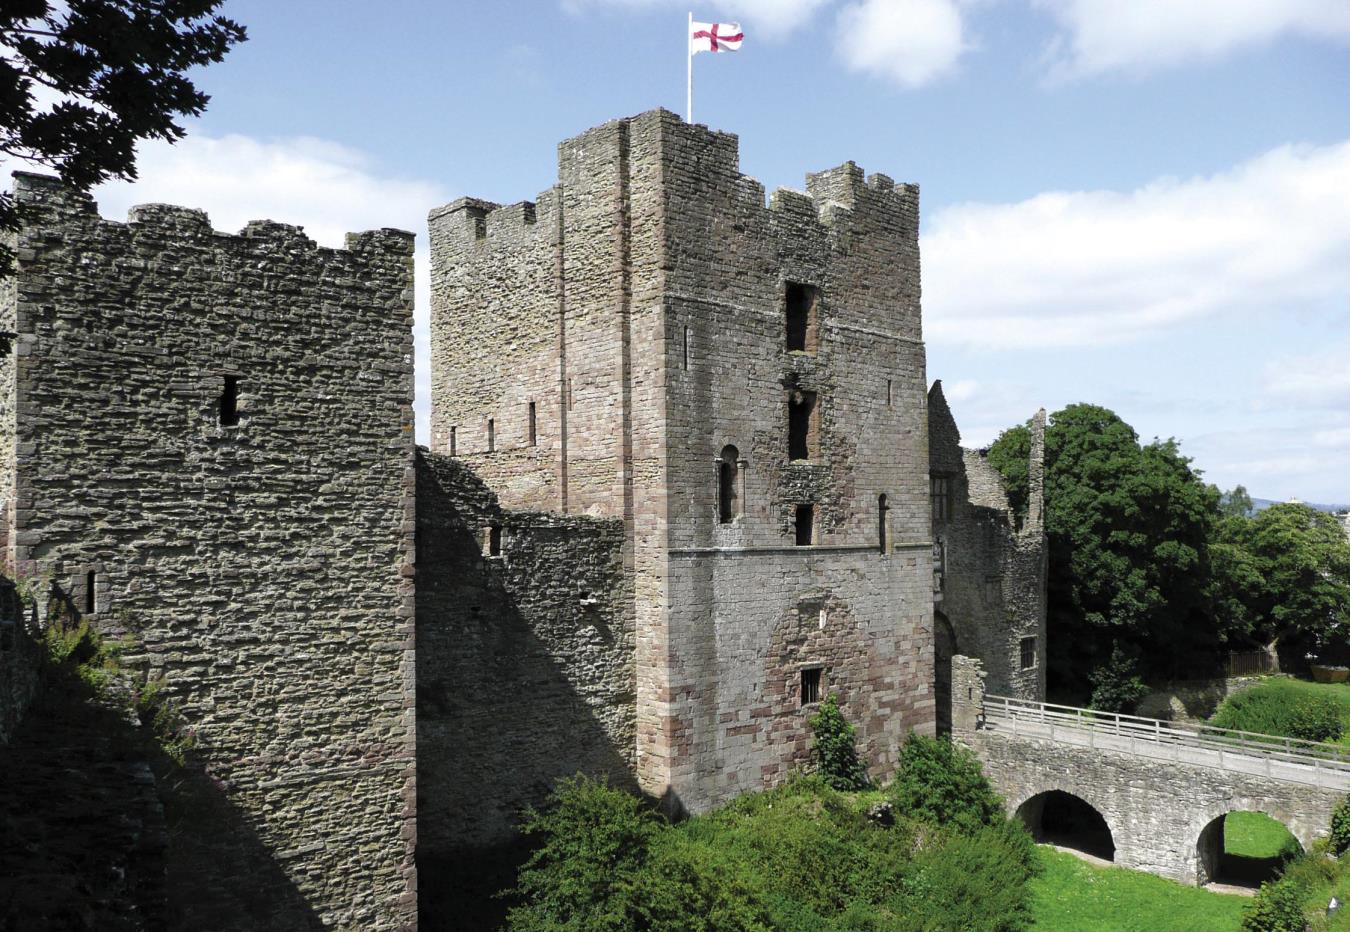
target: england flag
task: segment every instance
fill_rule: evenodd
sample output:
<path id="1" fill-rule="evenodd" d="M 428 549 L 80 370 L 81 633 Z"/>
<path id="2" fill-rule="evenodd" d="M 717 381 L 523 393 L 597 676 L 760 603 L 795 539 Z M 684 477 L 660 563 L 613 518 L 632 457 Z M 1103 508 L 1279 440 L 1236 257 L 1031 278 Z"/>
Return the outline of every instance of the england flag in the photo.
<path id="1" fill-rule="evenodd" d="M 739 50 L 743 40 L 743 35 L 739 24 L 731 23 L 705 23 L 691 22 L 690 53 L 695 54 L 701 52 L 722 52 Z"/>

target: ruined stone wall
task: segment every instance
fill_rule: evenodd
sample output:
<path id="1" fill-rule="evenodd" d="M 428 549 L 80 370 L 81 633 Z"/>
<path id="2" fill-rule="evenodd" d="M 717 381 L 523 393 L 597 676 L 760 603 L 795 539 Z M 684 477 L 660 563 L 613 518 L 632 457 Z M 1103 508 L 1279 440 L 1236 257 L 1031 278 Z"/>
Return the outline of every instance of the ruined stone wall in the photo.
<path id="1" fill-rule="evenodd" d="M 666 192 L 666 400 L 669 614 L 652 626 L 662 652 L 638 663 L 655 674 L 640 702 L 640 723 L 661 736 L 641 763 L 646 786 L 667 786 L 682 806 L 698 812 L 746 789 L 776 782 L 807 758 L 814 705 L 802 706 L 802 669 L 821 669 L 821 694 L 838 693 L 846 716 L 859 726 L 860 747 L 874 774 L 888 774 L 905 732 L 933 728 L 930 544 L 927 505 L 924 354 L 919 323 L 918 190 L 849 165 L 808 177 L 809 194 L 777 190 L 766 207 L 763 186 L 739 172 L 736 137 L 688 125 L 669 113 L 638 117 L 633 131 L 662 135 L 658 162 L 641 170 L 658 174 Z M 786 312 L 790 284 L 815 288 L 818 302 L 802 350 L 788 350 Z M 789 400 L 795 392 L 815 392 L 816 407 L 805 459 L 789 453 Z M 726 524 L 719 520 L 718 458 L 729 445 L 739 453 L 737 514 Z M 816 509 L 812 544 L 795 546 L 795 508 L 806 503 Z"/>
<path id="2" fill-rule="evenodd" d="M 20 236 L 15 329 L 16 488 L 12 553 L 21 573 L 51 573 L 78 610 L 109 634 L 135 636 L 127 662 L 164 677 L 198 737 L 205 793 L 188 807 L 165 802 L 174 826 L 170 886 L 193 892 L 176 921 L 211 928 L 404 927 L 416 917 L 413 644 L 412 236 L 392 229 L 349 236 L 346 250 L 320 249 L 297 228 L 257 221 L 236 236 L 215 233 L 200 211 L 156 205 L 134 208 L 126 224 L 101 220 L 93 203 L 42 177 L 17 176 L 16 196 L 30 211 Z M 221 401 L 228 376 L 238 380 L 238 424 L 222 424 Z"/>
<path id="3" fill-rule="evenodd" d="M 632 602 L 631 586 L 624 574 L 622 521 L 502 509 L 495 493 L 462 462 L 424 450 L 418 457 L 417 504 L 417 643 L 419 858 L 441 858 L 513 841 L 524 806 L 541 804 L 557 778 L 579 772 L 608 776 L 614 785 L 631 786 L 635 743 Z M 491 527 L 500 528 L 500 556 L 487 555 Z M 427 875 L 423 887 L 449 880 Z"/>
<path id="4" fill-rule="evenodd" d="M 930 473 L 936 479 L 947 481 L 948 504 L 945 512 L 933 506 L 933 532 L 940 566 L 934 596 L 940 624 L 949 624 L 955 641 L 953 652 L 977 657 L 986 665 L 991 693 L 1029 699 L 1045 698 L 1045 543 L 1041 510 L 1042 489 L 1038 479 L 1032 495 L 1034 509 L 1019 529 L 1000 475 L 981 451 L 961 449 L 958 429 L 939 382 L 934 383 L 929 395 Z M 1023 665 L 1022 639 L 1034 637 L 1034 654 L 1031 665 Z M 1043 454 L 1038 446 L 1033 452 L 1033 473 L 1039 475 Z"/>

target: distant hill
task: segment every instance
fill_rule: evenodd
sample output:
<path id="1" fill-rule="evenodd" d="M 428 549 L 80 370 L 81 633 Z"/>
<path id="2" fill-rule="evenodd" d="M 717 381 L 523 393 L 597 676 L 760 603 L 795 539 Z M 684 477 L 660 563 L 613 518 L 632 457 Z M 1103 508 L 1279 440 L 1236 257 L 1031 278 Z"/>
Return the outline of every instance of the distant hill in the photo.
<path id="1" fill-rule="evenodd" d="M 1350 504 L 1323 504 L 1308 502 L 1304 502 L 1310 507 L 1316 510 L 1331 513 L 1336 513 L 1350 511 Z M 1255 511 L 1259 511 L 1272 505 L 1281 503 L 1274 500 L 1270 500 L 1259 498 L 1253 498 L 1252 500 Z"/>

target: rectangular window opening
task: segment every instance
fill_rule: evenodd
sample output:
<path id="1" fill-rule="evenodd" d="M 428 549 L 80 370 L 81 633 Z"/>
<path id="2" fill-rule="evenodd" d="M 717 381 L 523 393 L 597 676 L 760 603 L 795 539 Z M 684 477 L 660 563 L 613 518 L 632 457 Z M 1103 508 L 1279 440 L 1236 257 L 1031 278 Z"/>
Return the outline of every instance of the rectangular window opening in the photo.
<path id="1" fill-rule="evenodd" d="M 528 407 L 528 444 L 533 447 L 537 445 L 537 413 L 536 402 L 530 401 Z"/>
<path id="2" fill-rule="evenodd" d="M 788 405 L 789 409 L 789 435 L 788 452 L 790 460 L 808 460 L 813 458 L 818 434 L 817 396 L 815 392 L 797 390 L 790 393 Z"/>
<path id="3" fill-rule="evenodd" d="M 449 428 L 449 455 L 454 457 L 457 453 L 457 427 L 453 426 Z"/>
<path id="4" fill-rule="evenodd" d="M 490 418 L 487 422 L 487 452 L 495 452 L 495 420 Z"/>
<path id="5" fill-rule="evenodd" d="M 939 522 L 948 520 L 951 516 L 951 506 L 949 477 L 943 476 L 931 476 L 930 481 L 932 512 L 932 519 Z"/>
<path id="6" fill-rule="evenodd" d="M 223 389 L 219 401 L 219 422 L 221 426 L 235 426 L 239 424 L 238 403 L 238 393 L 239 377 L 234 375 L 225 375 Z"/>
<path id="7" fill-rule="evenodd" d="M 1035 668 L 1037 660 L 1037 640 L 1035 636 L 1021 637 L 1020 646 L 1020 659 L 1021 669 L 1026 670 Z"/>
<path id="8" fill-rule="evenodd" d="M 97 609 L 96 588 L 96 584 L 97 580 L 96 571 L 91 570 L 86 573 L 85 588 L 85 614 L 95 614 Z"/>
<path id="9" fill-rule="evenodd" d="M 822 668 L 817 667 L 801 670 L 800 702 L 803 707 L 812 704 L 817 703 L 821 700 Z"/>
<path id="10" fill-rule="evenodd" d="M 501 556 L 502 550 L 502 529 L 500 525 L 491 525 L 487 527 L 485 535 L 485 555 L 491 557 L 497 557 Z"/>
<path id="11" fill-rule="evenodd" d="M 814 504 L 798 504 L 795 510 L 795 545 L 800 546 L 811 546 L 814 542 Z"/>
<path id="12" fill-rule="evenodd" d="M 788 282 L 786 289 L 785 315 L 786 327 L 786 348 L 788 352 L 802 352 L 813 354 L 817 352 L 818 344 L 818 319 L 819 297 L 818 289 L 812 286 Z"/>

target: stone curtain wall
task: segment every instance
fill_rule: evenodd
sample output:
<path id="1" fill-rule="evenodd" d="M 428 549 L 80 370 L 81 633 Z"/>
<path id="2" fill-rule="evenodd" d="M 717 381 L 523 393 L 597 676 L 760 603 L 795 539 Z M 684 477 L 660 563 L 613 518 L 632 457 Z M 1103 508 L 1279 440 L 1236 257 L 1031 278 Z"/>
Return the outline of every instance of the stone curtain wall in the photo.
<path id="1" fill-rule="evenodd" d="M 1221 817 L 1232 811 L 1261 811 L 1285 825 L 1307 851 L 1315 839 L 1327 835 L 1332 812 L 1344 794 L 1340 791 L 1290 783 L 1216 769 L 1132 756 L 1123 753 L 1071 746 L 983 730 L 984 674 L 978 661 L 960 656 L 953 661 L 953 736 L 974 750 L 994 788 L 1003 796 L 1010 815 L 1035 815 L 1040 795 L 1052 791 L 1065 792 L 1087 803 L 1104 818 L 1115 846 L 1115 862 L 1124 867 L 1150 872 L 1185 883 L 1205 883 L 1214 876 L 1223 847 Z"/>
<path id="2" fill-rule="evenodd" d="M 523 808 L 543 803 L 556 778 L 580 772 L 608 776 L 614 785 L 633 786 L 634 714 L 632 595 L 622 569 L 623 528 L 622 521 L 504 510 L 489 487 L 462 462 L 424 451 L 418 457 L 417 532 L 419 859 L 476 859 L 475 850 L 514 842 Z M 485 555 L 485 542 L 493 526 L 500 528 L 501 556 Z M 424 870 L 423 888 L 451 881 Z"/>
<path id="3" fill-rule="evenodd" d="M 320 249 L 295 227 L 255 221 L 238 236 L 216 233 L 200 211 L 157 205 L 134 208 L 126 224 L 101 221 L 92 202 L 40 176 L 17 176 L 16 198 L 30 212 L 18 242 L 15 369 L 17 481 L 10 553 L 22 573 L 51 575 L 79 609 L 109 634 L 131 633 L 139 646 L 126 659 L 167 680 L 196 732 L 209 779 L 177 781 L 189 803 L 165 801 L 171 822 L 170 887 L 181 895 L 176 923 L 211 928 L 401 928 L 416 922 L 412 551 L 413 518 L 412 235 L 391 229 L 350 235 L 345 250 Z M 221 426 L 220 401 L 227 375 L 239 379 L 238 426 Z"/>
<path id="4" fill-rule="evenodd" d="M 942 555 L 941 587 L 934 594 L 936 609 L 949 622 L 956 639 L 955 651 L 983 660 L 988 672 L 990 693 L 1030 699 L 1045 698 L 1046 550 L 1042 516 L 1043 485 L 1035 481 L 1028 518 L 1019 529 L 999 473 L 987 461 L 982 452 L 961 449 L 959 432 L 938 380 L 929 393 L 930 473 L 947 480 L 950 505 L 947 518 L 933 517 L 934 537 Z M 1036 637 L 1035 663 L 1025 669 L 1021 662 L 1021 642 L 1024 637 Z M 1044 451 L 1038 444 L 1032 452 L 1032 473 L 1039 478 Z M 1043 413 L 1037 416 L 1035 438 L 1043 437 Z"/>

